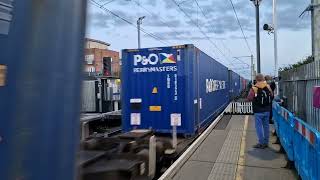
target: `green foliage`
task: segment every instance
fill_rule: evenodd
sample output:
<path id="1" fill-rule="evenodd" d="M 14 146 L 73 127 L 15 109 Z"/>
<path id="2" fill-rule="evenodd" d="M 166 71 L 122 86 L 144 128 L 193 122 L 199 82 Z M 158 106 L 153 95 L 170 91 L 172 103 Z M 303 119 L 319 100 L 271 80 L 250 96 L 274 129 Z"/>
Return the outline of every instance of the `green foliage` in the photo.
<path id="1" fill-rule="evenodd" d="M 281 72 L 290 70 L 295 69 L 302 66 L 306 64 L 308 64 L 312 62 L 314 62 L 314 57 L 311 55 L 302 60 L 296 63 L 285 67 L 279 68 L 280 73 Z"/>

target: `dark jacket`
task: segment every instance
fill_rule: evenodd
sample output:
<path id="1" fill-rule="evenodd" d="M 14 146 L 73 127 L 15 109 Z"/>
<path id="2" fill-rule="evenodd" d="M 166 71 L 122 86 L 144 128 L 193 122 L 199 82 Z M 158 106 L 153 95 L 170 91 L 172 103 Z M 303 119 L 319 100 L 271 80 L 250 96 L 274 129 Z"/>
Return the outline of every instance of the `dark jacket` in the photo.
<path id="1" fill-rule="evenodd" d="M 270 81 L 272 82 L 268 83 L 273 93 L 274 93 L 274 92 L 276 88 L 276 83 L 274 81 Z"/>
<path id="2" fill-rule="evenodd" d="M 253 109 L 254 113 L 269 112 L 270 112 L 271 108 L 272 108 L 272 104 L 271 104 L 268 106 L 259 106 L 256 102 L 255 104 L 254 98 L 255 100 L 255 96 L 258 90 L 258 88 L 263 88 L 267 87 L 271 93 L 272 95 L 272 99 L 273 97 L 273 92 L 269 85 L 264 81 L 265 82 L 257 82 L 250 90 L 247 98 L 248 100 L 253 102 Z"/>

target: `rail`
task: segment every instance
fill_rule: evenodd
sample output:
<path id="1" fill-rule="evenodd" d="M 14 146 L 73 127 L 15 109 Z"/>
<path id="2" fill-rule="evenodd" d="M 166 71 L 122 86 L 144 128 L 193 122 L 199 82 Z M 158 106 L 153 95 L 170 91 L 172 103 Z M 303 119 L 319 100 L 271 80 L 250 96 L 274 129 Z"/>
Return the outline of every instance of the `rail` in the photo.
<path id="1" fill-rule="evenodd" d="M 105 113 L 85 113 L 81 114 L 80 121 L 83 122 L 92 121 L 97 120 L 104 119 L 110 116 L 121 116 L 121 110 L 117 110 L 119 111 L 113 111 Z"/>
<path id="2" fill-rule="evenodd" d="M 81 140 L 83 140 L 89 137 L 89 123 L 96 120 L 104 120 L 109 118 L 112 116 L 117 116 L 121 117 L 121 110 L 117 110 L 119 111 L 115 111 L 104 113 L 85 113 L 81 115 L 80 120 L 80 124 Z M 107 136 L 111 136 L 120 132 L 121 132 L 121 128 L 120 127 L 116 127 L 111 129 L 106 134 Z"/>

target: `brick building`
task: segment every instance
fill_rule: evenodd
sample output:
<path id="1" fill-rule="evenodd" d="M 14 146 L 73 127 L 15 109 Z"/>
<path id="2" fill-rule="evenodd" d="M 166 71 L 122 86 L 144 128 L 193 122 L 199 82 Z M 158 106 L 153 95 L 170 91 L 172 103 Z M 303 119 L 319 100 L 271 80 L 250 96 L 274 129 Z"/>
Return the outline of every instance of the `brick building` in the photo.
<path id="1" fill-rule="evenodd" d="M 107 48 L 111 45 L 107 43 L 102 41 L 86 38 L 85 41 L 85 62 L 84 71 L 90 75 L 92 75 L 114 76 L 119 77 L 120 73 L 120 71 L 119 52 L 110 50 Z"/>

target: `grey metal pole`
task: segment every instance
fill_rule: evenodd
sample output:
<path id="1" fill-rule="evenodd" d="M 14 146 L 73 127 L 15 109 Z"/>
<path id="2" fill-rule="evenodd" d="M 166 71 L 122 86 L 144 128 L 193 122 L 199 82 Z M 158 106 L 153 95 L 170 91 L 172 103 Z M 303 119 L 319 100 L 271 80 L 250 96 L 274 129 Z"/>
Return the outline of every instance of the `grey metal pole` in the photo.
<path id="1" fill-rule="evenodd" d="M 140 37 L 141 39 L 140 34 L 140 27 L 142 23 L 142 20 L 146 17 L 144 16 L 140 17 L 139 17 L 137 21 L 137 25 L 138 35 L 138 47 L 140 50 L 141 46 L 141 40 Z"/>
<path id="2" fill-rule="evenodd" d="M 260 26 L 259 12 L 259 8 L 260 0 L 256 0 L 255 2 L 256 12 L 256 43 L 257 49 L 256 47 L 257 55 L 257 72 L 260 73 L 261 73 L 260 56 L 260 28 L 259 30 Z"/>
<path id="3" fill-rule="evenodd" d="M 311 11 L 311 32 L 312 48 L 312 55 L 315 59 L 315 46 L 314 42 L 315 42 L 314 25 L 314 13 L 315 15 L 314 10 L 313 8 Z M 311 0 L 311 5 L 313 6 L 315 3 L 314 4 L 315 0 Z"/>
<path id="4" fill-rule="evenodd" d="M 99 94 L 99 112 L 102 113 L 102 97 L 103 99 L 102 94 L 102 83 L 101 78 L 98 78 L 98 82 Z"/>
<path id="5" fill-rule="evenodd" d="M 274 76 L 276 77 L 280 76 L 278 74 L 278 57 L 277 40 L 277 0 L 273 0 L 273 21 L 274 37 L 274 59 L 275 63 Z M 279 92 L 279 87 L 277 81 L 276 83 L 276 94 L 280 93 Z"/>
<path id="6" fill-rule="evenodd" d="M 255 80 L 254 73 L 254 62 L 253 55 L 251 55 L 251 82 L 253 83 L 254 78 Z"/>
<path id="7" fill-rule="evenodd" d="M 278 75 L 278 58 L 277 41 L 277 15 L 276 2 L 278 1 L 274 0 L 273 1 L 273 21 L 274 37 L 274 55 L 275 65 L 275 69 L 274 74 L 276 78 Z"/>
<path id="8" fill-rule="evenodd" d="M 141 21 L 140 17 L 137 21 L 137 25 L 138 35 L 138 47 L 140 50 L 141 46 L 140 33 L 140 27 Z"/>

